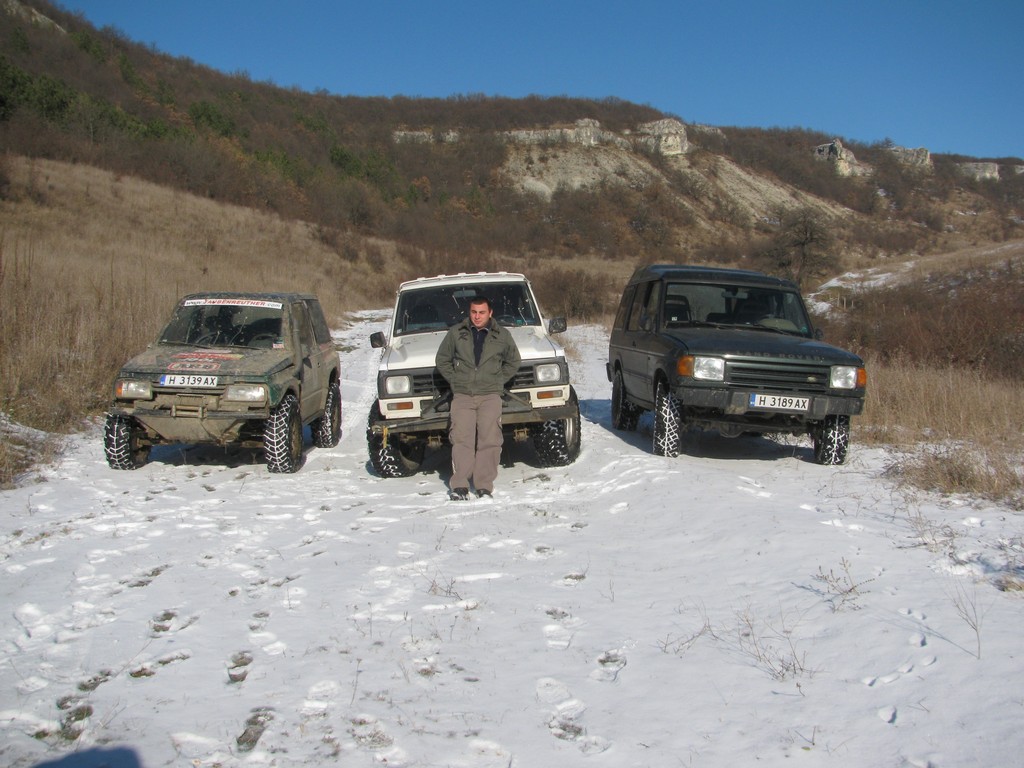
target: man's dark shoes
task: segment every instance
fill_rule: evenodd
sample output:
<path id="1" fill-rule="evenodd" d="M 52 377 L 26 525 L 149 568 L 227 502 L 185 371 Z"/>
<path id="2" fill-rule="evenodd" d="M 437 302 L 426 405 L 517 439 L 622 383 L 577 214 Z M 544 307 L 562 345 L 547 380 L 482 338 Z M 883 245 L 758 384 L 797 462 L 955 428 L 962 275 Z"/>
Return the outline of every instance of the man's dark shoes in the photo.
<path id="1" fill-rule="evenodd" d="M 480 498 L 492 498 L 492 491 L 485 489 L 477 489 L 477 496 Z"/>
<path id="2" fill-rule="evenodd" d="M 449 491 L 449 496 L 451 500 L 468 500 L 469 496 L 469 488 L 454 488 Z"/>

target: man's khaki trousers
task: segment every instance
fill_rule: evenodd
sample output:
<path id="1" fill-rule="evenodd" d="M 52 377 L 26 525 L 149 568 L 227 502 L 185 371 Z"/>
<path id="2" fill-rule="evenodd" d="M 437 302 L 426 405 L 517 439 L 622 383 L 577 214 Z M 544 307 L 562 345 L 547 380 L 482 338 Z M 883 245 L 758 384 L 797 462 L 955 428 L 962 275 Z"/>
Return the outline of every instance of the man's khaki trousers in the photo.
<path id="1" fill-rule="evenodd" d="M 475 395 L 454 394 L 451 407 L 449 436 L 452 446 L 452 473 L 450 488 L 469 488 L 471 478 L 476 490 L 492 491 L 498 470 L 503 440 L 501 425 L 502 400 L 499 394 Z"/>

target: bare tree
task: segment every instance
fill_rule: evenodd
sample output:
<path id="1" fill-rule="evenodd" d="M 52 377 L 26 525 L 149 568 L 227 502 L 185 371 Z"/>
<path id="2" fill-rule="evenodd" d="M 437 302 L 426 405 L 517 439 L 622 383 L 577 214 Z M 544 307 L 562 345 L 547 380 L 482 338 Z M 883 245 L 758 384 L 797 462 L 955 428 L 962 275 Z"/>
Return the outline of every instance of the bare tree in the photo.
<path id="1" fill-rule="evenodd" d="M 778 233 L 769 252 L 776 262 L 776 266 L 797 283 L 801 285 L 804 279 L 821 273 L 833 265 L 835 258 L 830 252 L 836 241 L 826 220 L 816 209 L 804 207 L 783 213 L 779 218 L 780 222 Z"/>

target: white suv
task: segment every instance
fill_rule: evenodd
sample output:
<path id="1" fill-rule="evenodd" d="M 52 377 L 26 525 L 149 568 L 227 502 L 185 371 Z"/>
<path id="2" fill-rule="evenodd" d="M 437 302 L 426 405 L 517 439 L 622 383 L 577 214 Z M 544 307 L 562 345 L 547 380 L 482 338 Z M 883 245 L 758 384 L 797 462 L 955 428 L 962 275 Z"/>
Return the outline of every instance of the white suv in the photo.
<path id="1" fill-rule="evenodd" d="M 565 318 L 552 318 L 546 326 L 528 280 L 521 274 L 500 272 L 436 276 L 404 282 L 399 286 L 389 339 L 381 331 L 370 336 L 373 348 L 383 348 L 377 379 L 377 397 L 368 417 L 367 440 L 371 463 L 380 476 L 405 477 L 418 471 L 427 446 L 437 447 L 447 442 L 451 393 L 447 383 L 435 368 L 435 354 L 449 327 L 466 318 L 470 299 L 481 294 L 491 301 L 495 321 L 510 330 L 523 360 L 516 375 L 508 382 L 503 397 L 502 425 L 507 439 L 532 440 L 541 463 L 546 466 L 562 466 L 574 462 L 580 451 L 580 416 L 577 396 L 571 385 L 564 349 L 550 337 L 566 329 Z"/>

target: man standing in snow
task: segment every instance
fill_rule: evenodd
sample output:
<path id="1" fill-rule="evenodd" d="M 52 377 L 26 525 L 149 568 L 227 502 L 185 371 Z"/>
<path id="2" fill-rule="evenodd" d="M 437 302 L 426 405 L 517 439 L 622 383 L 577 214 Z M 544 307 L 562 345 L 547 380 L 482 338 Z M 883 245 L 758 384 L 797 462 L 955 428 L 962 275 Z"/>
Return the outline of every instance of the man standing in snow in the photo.
<path id="1" fill-rule="evenodd" d="M 503 440 L 501 424 L 502 401 L 501 396 L 507 383 L 519 368 L 521 357 L 511 333 L 493 320 L 493 311 L 489 299 L 478 295 L 470 301 L 468 318 L 451 327 L 437 351 L 435 362 L 437 369 L 448 382 L 453 393 L 450 415 L 449 437 L 452 445 L 452 474 L 449 493 L 453 499 L 464 500 L 468 498 L 471 478 L 478 496 L 490 496 L 497 473 Z"/>

